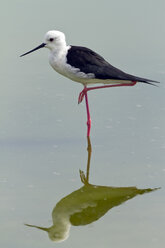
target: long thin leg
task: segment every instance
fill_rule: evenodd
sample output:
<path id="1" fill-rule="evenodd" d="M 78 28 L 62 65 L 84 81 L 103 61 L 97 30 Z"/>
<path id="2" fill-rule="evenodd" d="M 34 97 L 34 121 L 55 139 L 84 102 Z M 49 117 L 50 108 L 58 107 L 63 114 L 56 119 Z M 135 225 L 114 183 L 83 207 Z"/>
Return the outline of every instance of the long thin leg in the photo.
<path id="1" fill-rule="evenodd" d="M 87 137 L 89 137 L 90 136 L 91 122 L 90 114 L 88 101 L 88 97 L 86 89 L 88 88 L 84 87 L 85 91 L 84 90 L 85 94 L 85 100 L 86 104 L 87 118 Z"/>
<path id="2" fill-rule="evenodd" d="M 78 100 L 78 104 L 82 102 L 83 99 L 87 92 L 92 90 L 106 88 L 114 87 L 127 86 L 133 86 L 137 83 L 136 81 L 132 81 L 132 83 L 124 83 L 112 85 L 105 85 L 103 86 L 89 87 L 90 88 L 84 87 L 84 89 L 80 92 Z"/>
<path id="3" fill-rule="evenodd" d="M 133 86 L 137 83 L 136 82 L 132 82 L 132 83 L 114 84 L 116 85 L 107 85 L 95 87 L 91 87 L 87 88 L 88 87 L 84 86 L 84 89 L 80 92 L 78 100 L 78 103 L 81 103 L 85 95 L 86 108 L 87 114 L 87 137 L 90 137 L 91 121 L 89 107 L 88 101 L 88 97 L 87 92 L 91 90 L 105 88 L 112 87 L 127 86 Z"/>

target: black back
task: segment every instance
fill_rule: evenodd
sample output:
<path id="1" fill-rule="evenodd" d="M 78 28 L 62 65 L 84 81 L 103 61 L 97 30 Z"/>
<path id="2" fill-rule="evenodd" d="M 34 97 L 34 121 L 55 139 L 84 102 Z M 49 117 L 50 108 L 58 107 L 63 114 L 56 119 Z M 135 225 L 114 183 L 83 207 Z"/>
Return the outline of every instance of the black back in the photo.
<path id="1" fill-rule="evenodd" d="M 137 81 L 144 82 L 153 81 L 151 80 L 134 76 L 126 73 L 118 69 L 110 64 L 101 56 L 95 52 L 85 47 L 75 46 L 70 46 L 72 47 L 68 50 L 67 59 L 67 63 L 76 68 L 79 68 L 81 72 L 88 73 L 93 73 L 97 79 L 101 79 L 106 80 L 106 79 L 123 80 Z"/>

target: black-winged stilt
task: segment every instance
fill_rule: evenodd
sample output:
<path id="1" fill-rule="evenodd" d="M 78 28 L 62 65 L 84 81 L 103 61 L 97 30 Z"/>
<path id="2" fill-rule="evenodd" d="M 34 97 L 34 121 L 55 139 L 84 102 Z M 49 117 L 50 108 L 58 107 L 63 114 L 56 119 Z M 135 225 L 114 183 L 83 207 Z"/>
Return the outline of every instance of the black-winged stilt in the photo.
<path id="1" fill-rule="evenodd" d="M 85 47 L 67 45 L 66 42 L 64 33 L 54 30 L 47 32 L 44 39 L 44 43 L 40 45 L 26 53 L 22 54 L 21 57 L 26 55 L 34 51 L 44 47 L 49 48 L 50 51 L 49 60 L 50 65 L 59 73 L 72 80 L 83 84 L 84 88 L 80 94 L 79 93 L 78 104 L 82 101 L 85 95 L 86 108 L 87 112 L 87 136 L 90 137 L 91 120 L 90 115 L 87 92 L 91 90 L 111 87 L 126 86 L 134 86 L 138 82 L 150 84 L 157 81 L 152 80 L 131 75 L 124 72 L 116 68 L 107 62 L 105 59 L 95 52 Z M 91 85 L 93 84 L 104 84 L 103 86 L 87 87 L 87 85 Z"/>

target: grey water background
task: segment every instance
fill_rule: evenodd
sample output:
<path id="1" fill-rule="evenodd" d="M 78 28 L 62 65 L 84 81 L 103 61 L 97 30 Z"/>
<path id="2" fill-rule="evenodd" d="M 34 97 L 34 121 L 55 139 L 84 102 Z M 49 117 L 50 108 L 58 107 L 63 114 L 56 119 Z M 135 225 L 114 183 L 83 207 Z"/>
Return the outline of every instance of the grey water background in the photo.
<path id="1" fill-rule="evenodd" d="M 0 60 L 1 74 L 0 107 L 0 215 L 1 222 L 0 229 L 0 245 L 5 248 L 12 247 L 86 247 L 151 247 L 163 248 L 165 241 L 164 235 L 165 225 L 165 166 L 164 162 L 165 144 L 165 58 L 164 54 L 165 46 L 165 18 L 164 14 L 165 4 L 164 0 L 114 1 L 51 1 L 23 1 L 1 1 L 0 18 L 1 22 L 1 55 Z M 117 88 L 89 92 L 89 101 L 92 121 L 91 140 L 93 148 L 90 175 L 90 182 L 94 184 L 120 187 L 129 186 L 136 186 L 140 188 L 150 188 L 161 187 L 161 189 L 152 193 L 137 197 L 110 211 L 98 221 L 86 226 L 78 227 L 71 227 L 70 237 L 63 243 L 55 244 L 41 231 L 26 227 L 24 223 L 34 224 L 42 226 L 51 226 L 51 210 L 61 198 L 82 186 L 79 176 L 79 168 L 85 171 L 87 158 L 86 123 L 86 115 L 84 102 L 78 106 L 77 101 L 78 95 L 82 88 L 80 84 L 72 82 L 53 71 L 48 62 L 48 50 L 44 49 L 20 59 L 19 55 L 42 43 L 44 34 L 51 29 L 62 30 L 66 35 L 68 44 L 87 46 L 104 56 L 111 64 L 129 73 L 161 81 L 159 88 L 139 83 L 136 87 Z"/>

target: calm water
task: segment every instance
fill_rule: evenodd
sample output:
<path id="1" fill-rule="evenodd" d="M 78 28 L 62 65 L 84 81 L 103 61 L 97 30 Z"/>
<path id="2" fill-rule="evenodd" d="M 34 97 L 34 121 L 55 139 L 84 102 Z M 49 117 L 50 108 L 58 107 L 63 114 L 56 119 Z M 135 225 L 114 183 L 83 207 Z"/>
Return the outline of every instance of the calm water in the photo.
<path id="1" fill-rule="evenodd" d="M 114 247 L 163 248 L 165 241 L 164 234 L 165 224 L 165 161 L 164 157 L 165 149 L 165 86 L 165 71 L 164 42 L 165 36 L 164 25 L 165 19 L 164 14 L 165 2 L 160 0 L 156 1 L 139 1 L 135 3 L 129 0 L 123 1 L 102 1 L 96 5 L 93 1 L 45 1 L 22 1 L 16 0 L 12 2 L 7 1 L 1 4 L 1 48 L 0 133 L 0 193 L 1 197 L 0 212 L 1 225 L 0 230 L 0 246 L 6 248 L 41 247 Z M 130 73 L 160 81 L 161 85 L 157 87 L 141 84 L 134 87 L 102 90 L 88 93 L 92 120 L 91 140 L 92 152 L 86 139 L 86 115 L 84 103 L 77 105 L 77 98 L 82 86 L 60 76 L 51 69 L 47 61 L 48 51 L 44 49 L 20 59 L 19 55 L 40 44 L 46 31 L 51 29 L 58 29 L 65 32 L 69 44 L 74 44 L 88 46 L 101 54 L 114 65 Z M 54 243 L 58 240 L 63 243 Z"/>

